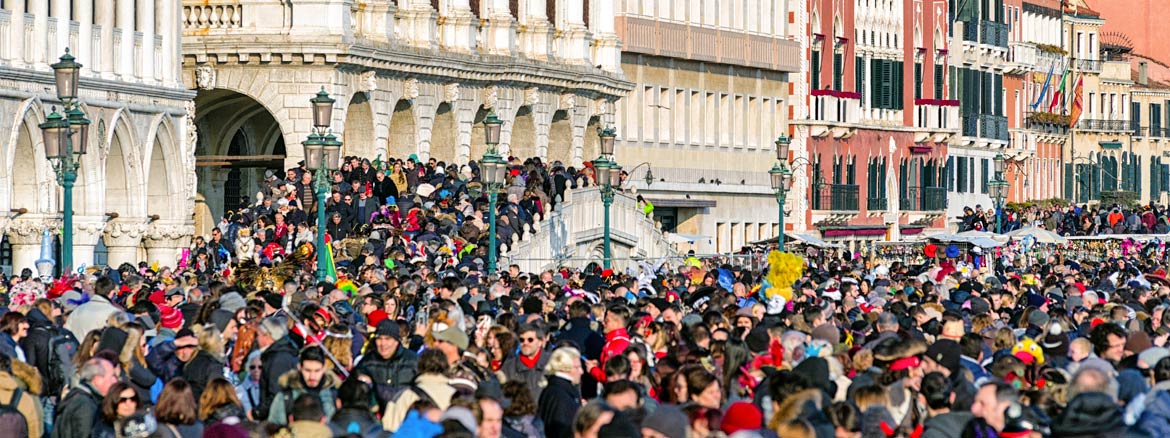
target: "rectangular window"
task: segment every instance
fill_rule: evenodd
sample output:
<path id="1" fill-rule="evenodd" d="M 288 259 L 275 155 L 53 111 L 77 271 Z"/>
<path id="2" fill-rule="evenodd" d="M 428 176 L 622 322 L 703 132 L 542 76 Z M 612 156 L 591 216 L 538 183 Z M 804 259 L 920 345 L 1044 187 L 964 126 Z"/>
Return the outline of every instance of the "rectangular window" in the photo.
<path id="1" fill-rule="evenodd" d="M 923 65 L 920 63 L 914 63 L 914 76 L 915 86 L 914 93 L 915 99 L 922 99 L 923 72 Z"/>
<path id="2" fill-rule="evenodd" d="M 842 53 L 833 53 L 833 90 L 843 91 L 844 60 Z"/>
<path id="3" fill-rule="evenodd" d="M 957 193 L 966 193 L 968 185 L 968 157 L 958 157 L 957 178 Z"/>
<path id="4" fill-rule="evenodd" d="M 952 156 L 947 158 L 946 172 L 947 186 L 947 190 L 952 192 L 955 191 L 954 170 L 954 165 L 955 157 Z"/>
<path id="5" fill-rule="evenodd" d="M 658 133 L 657 137 L 659 142 L 668 143 L 672 141 L 671 132 L 673 125 L 671 120 L 673 104 L 669 100 L 672 94 L 668 88 L 663 87 L 659 89 L 658 98 L 654 111 L 657 116 Z"/>
<path id="6" fill-rule="evenodd" d="M 994 105 L 992 114 L 999 116 L 1004 116 L 1004 99 L 1003 76 L 999 74 L 993 74 L 993 82 L 991 90 L 994 96 L 994 100 L 993 105 Z"/>
<path id="7" fill-rule="evenodd" d="M 988 183 L 992 176 L 991 174 L 992 172 L 989 159 L 982 159 L 982 178 L 980 192 L 986 194 L 988 191 Z"/>
<path id="8" fill-rule="evenodd" d="M 1134 101 L 1131 105 L 1130 119 L 1131 127 L 1130 127 L 1134 134 L 1135 135 L 1140 135 L 1140 128 L 1141 116 L 1140 118 L 1141 108 L 1140 103 Z"/>
<path id="9" fill-rule="evenodd" d="M 863 94 L 865 73 L 864 70 L 864 59 L 861 57 L 855 57 L 855 90 L 860 96 Z"/>
<path id="10" fill-rule="evenodd" d="M 1162 128 L 1161 119 L 1161 105 L 1150 103 L 1150 137 L 1160 137 Z"/>
<path id="11" fill-rule="evenodd" d="M 821 89 L 820 84 L 820 64 L 821 60 L 820 51 L 814 51 L 811 52 L 811 60 L 810 80 L 812 89 L 817 90 Z"/>
<path id="12" fill-rule="evenodd" d="M 936 99 L 944 99 L 944 80 L 945 66 L 936 64 L 933 65 L 934 71 L 934 93 L 933 97 Z"/>
<path id="13" fill-rule="evenodd" d="M 901 61 L 896 61 L 892 63 L 892 75 L 891 79 L 892 87 L 891 94 L 892 92 L 891 104 L 890 108 L 899 110 L 903 109 L 904 69 L 904 63 Z"/>

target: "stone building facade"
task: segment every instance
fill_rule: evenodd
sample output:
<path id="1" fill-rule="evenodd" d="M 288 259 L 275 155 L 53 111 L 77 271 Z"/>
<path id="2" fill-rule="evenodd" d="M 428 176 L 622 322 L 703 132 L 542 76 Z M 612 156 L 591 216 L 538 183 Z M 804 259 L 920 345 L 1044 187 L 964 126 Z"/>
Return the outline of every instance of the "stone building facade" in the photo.
<path id="1" fill-rule="evenodd" d="M 782 134 L 795 137 L 787 121 L 801 111 L 803 89 L 796 73 L 803 69 L 797 21 L 808 19 L 802 1 L 778 0 L 715 0 L 702 2 L 633 0 L 622 2 L 617 11 L 616 30 L 622 41 L 621 69 L 633 84 L 631 92 L 616 104 L 617 159 L 630 173 L 630 184 L 655 205 L 654 217 L 664 231 L 677 232 L 680 250 L 693 249 L 700 253 L 737 251 L 747 243 L 777 236 L 779 218 L 776 196 L 769 183 L 767 171 L 775 162 L 775 140 Z M 787 220 L 787 229 L 804 229 L 804 220 L 796 213 Z M 648 186 L 643 179 L 648 170 L 655 176 Z M 796 195 L 786 209 L 799 209 Z"/>
<path id="2" fill-rule="evenodd" d="M 173 264 L 194 229 L 190 206 L 196 194 L 192 95 L 182 85 L 180 59 L 180 5 L 178 0 L 87 0 L 72 2 L 33 0 L 0 2 L 0 115 L 0 212 L 0 232 L 5 236 L 0 249 L 0 265 L 7 271 L 33 267 L 40 254 L 41 234 L 46 229 L 60 233 L 62 193 L 50 162 L 45 157 L 40 124 L 58 103 L 50 65 L 68 48 L 83 66 L 79 91 L 81 104 L 91 122 L 88 154 L 83 156 L 74 192 L 74 269 L 100 262 L 115 265 L 146 260 Z"/>
<path id="3" fill-rule="evenodd" d="M 632 87 L 622 76 L 612 0 L 463 0 L 335 1 L 283 4 L 251 0 L 213 0 L 183 2 L 183 80 L 197 91 L 199 186 L 201 215 L 214 219 L 250 200 L 266 169 L 280 170 L 295 165 L 303 156 L 302 142 L 311 131 L 310 98 L 323 87 L 336 99 L 332 128 L 344 143 L 342 155 L 405 158 L 413 153 L 421 159 L 463 164 L 480 158 L 485 151 L 482 120 L 493 110 L 503 122 L 500 151 L 521 158 L 536 156 L 578 167 L 598 154 L 597 128 L 614 125 L 614 103 Z M 200 232 L 208 232 L 211 220 L 201 224 Z"/>

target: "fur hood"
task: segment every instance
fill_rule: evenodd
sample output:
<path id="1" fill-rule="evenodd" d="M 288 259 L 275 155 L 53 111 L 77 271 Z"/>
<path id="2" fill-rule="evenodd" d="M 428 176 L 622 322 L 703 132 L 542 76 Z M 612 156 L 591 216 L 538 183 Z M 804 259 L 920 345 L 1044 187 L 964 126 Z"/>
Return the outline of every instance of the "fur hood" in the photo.
<path id="1" fill-rule="evenodd" d="M 294 368 L 281 376 L 278 381 L 281 388 L 285 390 L 306 390 L 305 383 L 299 374 L 299 370 Z M 321 388 L 338 388 L 341 382 L 331 371 L 326 370 L 322 382 Z"/>
<path id="2" fill-rule="evenodd" d="M 37 369 L 23 362 L 17 361 L 11 361 L 11 376 L 15 378 L 20 387 L 28 392 L 38 396 L 43 394 L 43 385 L 42 380 Z"/>

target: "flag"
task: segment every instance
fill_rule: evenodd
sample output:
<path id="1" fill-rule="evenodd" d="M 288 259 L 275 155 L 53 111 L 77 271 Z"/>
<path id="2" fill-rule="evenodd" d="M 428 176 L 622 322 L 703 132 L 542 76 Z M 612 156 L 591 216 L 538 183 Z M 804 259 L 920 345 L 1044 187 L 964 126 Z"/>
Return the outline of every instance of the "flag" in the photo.
<path id="1" fill-rule="evenodd" d="M 336 282 L 337 276 L 336 265 L 333 256 L 330 236 L 326 233 L 325 238 L 325 250 L 318 249 L 318 256 L 325 258 L 326 275 L 327 279 L 331 279 Z M 324 230 L 319 230 L 319 232 L 324 232 Z"/>
<path id="2" fill-rule="evenodd" d="M 1069 126 L 1072 127 L 1076 124 L 1083 111 L 1082 95 L 1083 91 L 1083 74 L 1078 77 L 1078 79 L 1073 90 L 1073 96 L 1072 105 L 1070 113 Z"/>
<path id="3" fill-rule="evenodd" d="M 1040 107 L 1048 90 L 1054 74 L 1055 62 L 1050 67 L 1049 71 L 1037 98 L 1035 102 L 1031 106 L 1032 109 L 1035 110 Z"/>
<path id="4" fill-rule="evenodd" d="M 1058 89 L 1054 93 L 1049 108 L 1048 112 L 1053 113 L 1060 102 L 1063 102 L 1065 90 L 1067 84 L 1069 73 L 1069 68 L 1065 67 Z"/>

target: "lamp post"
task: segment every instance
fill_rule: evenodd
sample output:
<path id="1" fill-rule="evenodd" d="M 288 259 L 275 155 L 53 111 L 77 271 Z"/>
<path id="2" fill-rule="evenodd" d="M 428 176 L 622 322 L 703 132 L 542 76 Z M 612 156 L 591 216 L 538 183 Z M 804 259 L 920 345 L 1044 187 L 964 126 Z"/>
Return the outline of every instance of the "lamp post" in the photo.
<path id="1" fill-rule="evenodd" d="M 775 142 L 777 158 L 778 162 L 768 171 L 772 188 L 775 192 L 778 205 L 778 250 L 784 251 L 784 211 L 786 196 L 792 185 L 792 170 L 788 168 L 788 157 L 790 140 L 786 135 L 782 134 Z"/>
<path id="2" fill-rule="evenodd" d="M 615 143 L 616 131 L 612 128 L 599 129 L 601 156 L 593 161 L 596 174 L 596 179 L 604 206 L 603 243 L 603 269 L 612 269 L 612 257 L 610 211 L 616 192 L 615 188 L 620 187 L 622 167 L 617 164 L 613 156 Z"/>
<path id="3" fill-rule="evenodd" d="M 485 141 L 487 150 L 482 159 L 480 169 L 484 190 L 488 197 L 489 203 L 489 249 L 487 271 L 490 276 L 495 273 L 498 256 L 496 227 L 497 215 L 497 200 L 499 191 L 503 188 L 507 164 L 499 154 L 497 149 L 499 141 L 502 122 L 492 110 L 483 122 L 485 127 Z"/>
<path id="4" fill-rule="evenodd" d="M 314 186 L 316 198 L 317 222 L 317 276 L 319 282 L 326 281 L 327 269 L 323 251 L 332 251 L 325 239 L 327 227 L 324 204 L 329 189 L 328 174 L 339 168 L 340 151 L 342 144 L 329 129 L 331 124 L 334 99 L 330 98 L 323 87 L 311 100 L 313 119 L 313 130 L 303 143 L 306 167 L 314 173 Z"/>
<path id="5" fill-rule="evenodd" d="M 79 107 L 78 96 L 79 71 L 82 66 L 67 50 L 60 58 L 58 62 L 51 65 L 54 71 L 57 95 L 62 105 L 61 114 L 54 109 L 45 122 L 39 125 L 43 135 L 43 142 L 46 156 L 52 163 L 58 182 L 63 187 L 63 200 L 62 215 L 63 219 L 62 240 L 62 259 L 60 265 L 64 268 L 72 268 L 73 232 L 73 219 L 72 190 L 76 181 L 81 157 L 86 153 L 90 121 Z"/>
<path id="6" fill-rule="evenodd" d="M 988 183 L 989 187 L 989 193 L 995 202 L 996 214 L 995 233 L 1002 233 L 1001 224 L 1001 216 L 1003 212 L 1004 201 L 1006 197 L 1010 182 L 1004 178 L 1004 169 L 1006 158 L 1002 153 L 998 153 L 994 159 L 994 178 Z"/>

